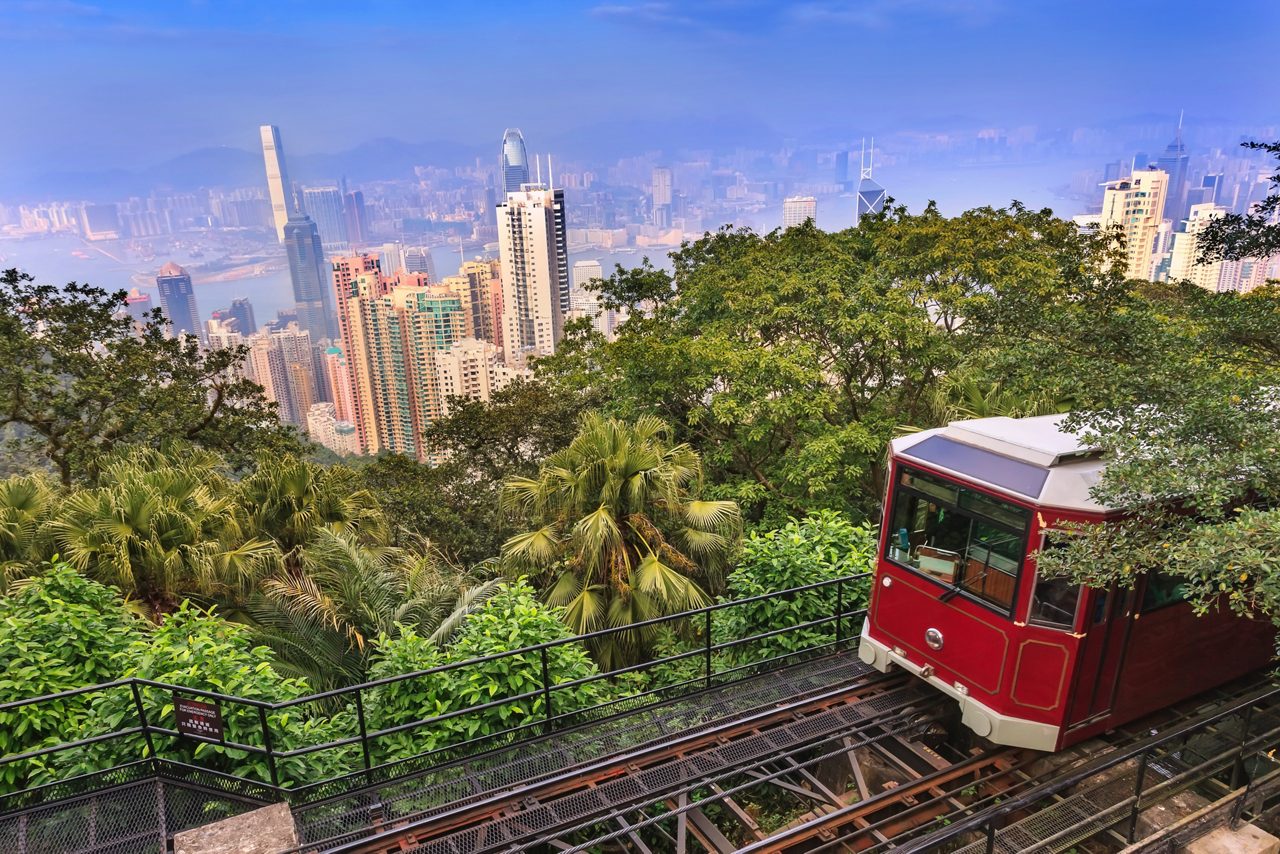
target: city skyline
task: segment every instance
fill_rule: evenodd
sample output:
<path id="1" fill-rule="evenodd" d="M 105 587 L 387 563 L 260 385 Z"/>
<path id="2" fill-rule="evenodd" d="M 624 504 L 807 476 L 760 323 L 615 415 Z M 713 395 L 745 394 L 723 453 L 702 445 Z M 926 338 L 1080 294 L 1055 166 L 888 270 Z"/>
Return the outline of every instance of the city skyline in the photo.
<path id="1" fill-rule="evenodd" d="M 422 8 L 394 1 L 360 13 L 362 43 L 381 59 L 354 67 L 316 62 L 315 40 L 357 20 L 343 7 L 319 8 L 286 23 L 277 9 L 223 6 L 213 9 L 127 0 L 108 7 L 17 4 L 0 9 L 0 35 L 15 66 L 55 68 L 0 96 L 5 107 L 36 119 L 42 132 L 0 139 L 0 161 L 23 163 L 27 173 L 144 168 L 203 147 L 245 147 L 243 129 L 270 120 L 289 127 L 293 155 L 340 151 L 383 136 L 452 142 L 463 148 L 492 150 L 491 132 L 475 126 L 474 103 L 571 156 L 608 144 L 633 150 L 645 146 L 749 143 L 752 138 L 827 138 L 844 134 L 991 126 L 1104 127 L 1135 120 L 1170 122 L 1183 109 L 1202 126 L 1230 121 L 1275 123 L 1277 82 L 1256 72 L 1265 60 L 1280 9 L 1260 0 L 1239 3 L 1220 16 L 1191 15 L 1191 3 L 1082 3 L 1065 6 L 973 0 L 764 3 L 588 2 L 522 5 L 495 26 L 483 10 L 449 2 Z M 526 65 L 518 86 L 509 86 L 506 68 L 460 63 L 476 34 L 490 39 L 534 23 L 540 30 L 573 39 L 576 49 L 551 66 Z M 1175 93 L 1159 74 L 1120 86 L 1103 85 L 1114 65 L 1105 33 L 1138 28 L 1171 57 L 1191 54 L 1214 75 L 1180 75 Z M 460 67 L 449 86 L 416 90 L 417 110 L 400 110 L 405 84 Z M 249 47 L 261 61 L 241 67 L 222 61 L 229 44 Z M 445 27 L 457 37 L 434 44 L 429 54 L 401 49 Z M 358 94 L 363 107 L 347 118 L 329 109 L 334 97 Z M 367 114 L 398 115 L 394 130 L 370 127 Z M 846 62 L 848 46 L 859 44 L 859 63 Z M 1222 77 L 1235 77 L 1249 85 L 1220 87 Z M 842 91 L 839 107 L 830 100 L 830 91 Z M 866 68 L 887 69 L 869 80 Z"/>

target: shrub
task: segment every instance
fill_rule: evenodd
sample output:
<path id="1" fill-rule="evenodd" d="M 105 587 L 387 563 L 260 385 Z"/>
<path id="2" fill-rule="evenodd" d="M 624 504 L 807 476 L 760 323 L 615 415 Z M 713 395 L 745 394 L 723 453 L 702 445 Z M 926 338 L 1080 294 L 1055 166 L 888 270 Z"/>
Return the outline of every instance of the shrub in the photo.
<path id="1" fill-rule="evenodd" d="M 767 532 L 754 532 L 744 541 L 740 561 L 728 580 L 727 599 L 733 600 L 765 595 L 769 598 L 725 609 L 715 615 L 715 639 L 724 642 L 832 616 L 837 610 L 836 586 L 785 596 L 768 594 L 873 570 L 876 551 L 875 530 L 865 525 L 854 525 L 844 514 L 825 509 Z M 733 648 L 727 658 L 736 663 L 763 660 L 834 640 L 834 623 L 782 634 Z M 868 601 L 870 578 L 842 586 L 845 611 L 864 607 Z M 858 631 L 847 618 L 845 638 Z"/>

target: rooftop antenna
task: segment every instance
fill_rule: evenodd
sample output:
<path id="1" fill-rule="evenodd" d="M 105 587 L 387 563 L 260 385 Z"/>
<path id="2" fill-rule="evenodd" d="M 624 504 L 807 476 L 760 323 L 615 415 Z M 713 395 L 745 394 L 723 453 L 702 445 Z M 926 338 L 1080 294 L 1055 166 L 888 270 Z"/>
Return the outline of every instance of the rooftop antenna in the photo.
<path id="1" fill-rule="evenodd" d="M 1176 139 L 1177 144 L 1181 147 L 1182 141 L 1183 119 L 1184 119 L 1185 109 L 1181 109 L 1177 126 Z"/>
<path id="2" fill-rule="evenodd" d="M 535 163 L 537 183 L 541 185 L 540 160 L 540 156 L 535 153 Z"/>
<path id="3" fill-rule="evenodd" d="M 548 153 L 548 189 L 553 190 L 554 188 L 554 181 L 552 167 L 552 156 Z"/>
<path id="4" fill-rule="evenodd" d="M 872 179 L 872 164 L 874 153 L 874 138 L 872 138 L 872 146 L 870 159 L 868 157 L 866 139 L 863 137 L 862 146 L 862 154 L 860 168 L 860 179 Z"/>

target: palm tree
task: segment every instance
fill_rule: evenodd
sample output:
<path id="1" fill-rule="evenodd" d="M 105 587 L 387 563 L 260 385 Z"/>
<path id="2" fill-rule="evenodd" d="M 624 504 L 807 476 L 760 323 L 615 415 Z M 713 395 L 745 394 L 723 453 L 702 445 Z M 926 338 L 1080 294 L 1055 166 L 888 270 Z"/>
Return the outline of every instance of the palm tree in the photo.
<path id="1" fill-rule="evenodd" d="M 41 560 L 40 528 L 53 504 L 54 494 L 48 482 L 40 476 L 14 476 L 0 482 L 0 595 L 7 595 Z"/>
<path id="2" fill-rule="evenodd" d="M 326 468 L 312 462 L 291 456 L 275 459 L 262 459 L 253 473 L 239 485 L 238 498 L 244 513 L 245 528 L 256 536 L 274 541 L 284 556 L 286 567 L 297 570 L 301 551 L 321 529 L 358 536 L 364 541 L 372 543 L 386 542 L 387 534 L 385 519 L 374 497 L 366 490 L 359 488 L 351 472 L 343 468 Z"/>
<path id="3" fill-rule="evenodd" d="M 569 447 L 546 458 L 535 478 L 515 477 L 504 483 L 502 506 L 538 526 L 509 539 L 502 548 L 502 563 L 511 571 L 532 573 L 545 585 L 549 604 L 565 606 L 565 622 L 579 634 L 605 627 L 619 627 L 710 603 L 703 585 L 718 585 L 741 523 L 735 502 L 698 499 L 703 477 L 700 456 L 686 444 L 671 445 L 668 427 L 656 417 L 644 416 L 632 423 L 589 413 Z M 609 668 L 638 658 L 652 633 L 628 632 L 594 648 L 601 663 Z"/>
<path id="4" fill-rule="evenodd" d="M 416 551 L 361 543 L 353 533 L 319 529 L 309 544 L 299 550 L 296 569 L 279 572 L 261 581 L 261 593 L 251 599 L 246 609 L 260 641 L 275 650 L 283 668 L 307 677 L 315 687 L 325 690 L 361 681 L 366 676 L 371 644 L 381 636 L 397 637 L 402 626 L 410 626 L 443 647 L 465 620 L 497 590 L 500 580 L 478 581 L 444 564 L 439 555 L 425 543 Z"/>
<path id="5" fill-rule="evenodd" d="M 189 450 L 179 457 L 144 449 L 106 464 L 98 485 L 65 494 L 44 529 L 63 556 L 80 571 L 99 581 L 117 586 L 149 618 L 157 620 L 177 607 L 183 598 L 194 595 L 212 598 L 228 588 L 228 577 L 251 577 L 271 562 L 275 548 L 269 540 L 243 536 L 228 483 L 219 470 L 219 458 L 205 451 Z"/>

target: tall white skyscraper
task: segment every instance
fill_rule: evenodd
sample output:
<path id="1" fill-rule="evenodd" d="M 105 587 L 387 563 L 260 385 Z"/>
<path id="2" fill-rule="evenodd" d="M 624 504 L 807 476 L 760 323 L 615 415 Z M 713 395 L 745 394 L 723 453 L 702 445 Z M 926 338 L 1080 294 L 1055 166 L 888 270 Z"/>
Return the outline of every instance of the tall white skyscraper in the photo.
<path id="1" fill-rule="evenodd" d="M 279 241 L 283 242 L 285 237 L 284 226 L 296 207 L 293 197 L 291 184 L 287 173 L 284 150 L 282 144 L 279 129 L 272 125 L 262 125 L 260 131 L 272 214 Z"/>
<path id="2" fill-rule="evenodd" d="M 809 196 L 797 196 L 784 199 L 783 207 L 783 228 L 789 228 L 800 225 L 811 219 L 816 222 L 816 209 L 817 201 L 815 197 Z"/>
<path id="3" fill-rule="evenodd" d="M 1104 229 L 1119 225 L 1126 237 L 1127 277 L 1137 279 L 1149 279 L 1152 275 L 1156 238 L 1163 220 L 1169 176 L 1163 170 L 1137 169 L 1128 177 L 1105 184 L 1104 197 L 1099 228 Z"/>
<path id="4" fill-rule="evenodd" d="M 527 183 L 524 190 L 507 194 L 505 202 L 497 207 L 499 247 L 501 265 L 502 315 L 504 361 L 511 366 L 522 365 L 527 356 L 552 354 L 561 337 L 569 299 L 567 260 L 558 231 L 563 219 L 563 193 Z"/>

